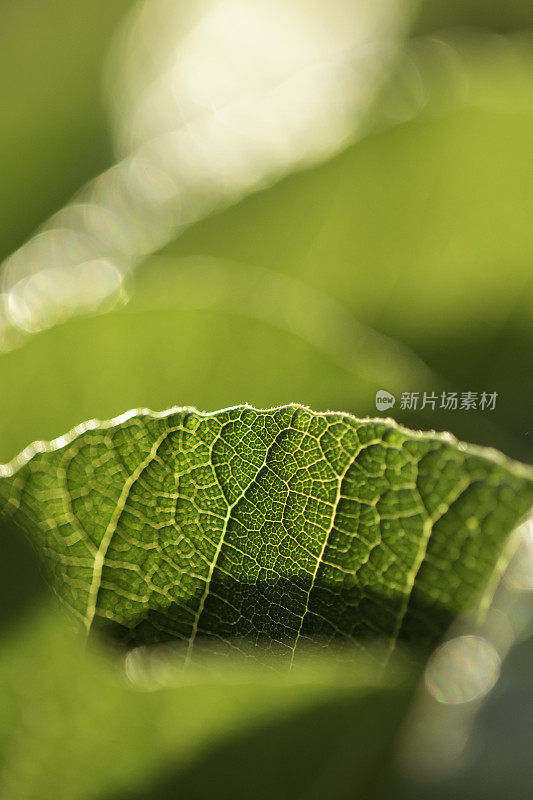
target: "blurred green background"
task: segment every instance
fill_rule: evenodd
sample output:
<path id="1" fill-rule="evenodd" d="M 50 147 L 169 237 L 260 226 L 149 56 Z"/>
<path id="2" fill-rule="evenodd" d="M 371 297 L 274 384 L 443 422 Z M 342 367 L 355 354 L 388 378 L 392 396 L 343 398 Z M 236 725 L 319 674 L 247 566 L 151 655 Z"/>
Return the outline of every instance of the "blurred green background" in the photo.
<path id="1" fill-rule="evenodd" d="M 293 70 L 291 48 L 304 52 L 306 28 L 290 27 L 297 20 L 344 13 L 342 4 L 279 2 L 273 4 L 286 34 L 276 51 L 244 41 L 234 15 L 239 3 L 137 2 L 130 0 L 0 0 L 0 59 L 2 123 L 0 127 L 0 270 L 0 461 L 7 461 L 33 440 L 54 438 L 85 419 L 112 417 L 130 408 L 191 405 L 207 411 L 245 402 L 264 408 L 289 402 L 375 417 L 377 390 L 394 392 L 396 405 L 386 413 L 412 427 L 449 430 L 462 439 L 496 447 L 516 458 L 533 462 L 531 403 L 533 392 L 533 6 L 529 0 L 432 0 L 384 4 L 371 36 L 355 43 L 349 66 L 333 73 L 329 54 L 306 78 L 309 98 L 296 88 L 310 127 L 324 128 L 326 145 L 315 150 L 288 104 L 271 106 L 271 95 L 261 94 L 228 122 L 212 98 L 231 98 L 231 87 L 213 88 L 219 75 L 241 74 L 248 60 L 265 58 L 257 81 Z M 134 223 L 156 230 L 163 214 L 162 234 L 115 252 L 116 234 L 130 242 L 133 191 L 113 198 L 113 214 L 98 229 L 98 242 L 112 242 L 104 256 L 123 279 L 119 295 L 90 307 L 64 297 L 64 273 L 38 256 L 13 269 L 10 257 L 94 178 L 83 198 L 83 226 L 99 201 L 98 176 L 145 145 L 179 123 L 194 144 L 179 151 L 186 189 L 172 173 L 172 189 L 164 181 L 172 151 L 156 154 L 158 180 L 135 209 Z M 30 553 L 4 530 L 6 569 L 0 593 L 3 626 L 32 650 L 32 614 L 46 596 Z M 39 778 L 24 788 L 22 763 L 32 764 L 30 741 L 48 735 L 27 719 L 32 702 L 21 700 L 3 730 L 2 756 L 11 778 L 0 791 L 3 798 L 57 796 L 59 782 L 39 791 Z M 495 410 L 400 409 L 402 392 L 498 392 Z M 75 722 L 55 711 L 62 736 L 100 722 L 86 711 Z M 195 132 L 210 113 L 222 126 L 195 151 Z M 109 797 L 146 797 L 119 774 Z M 183 775 L 185 797 L 203 796 L 194 775 L 200 761 Z M 165 797 L 166 785 L 152 763 L 153 791 L 148 796 Z M 213 754 L 213 769 L 223 783 L 226 757 Z M 277 24 L 264 5 L 256 4 L 259 23 Z M 62 796 L 102 797 L 97 780 L 92 788 Z M 25 308 L 54 308 L 30 324 Z M 160 760 L 171 777 L 173 739 Z M 465 797 L 481 796 L 474 769 Z M 351 778 L 342 778 L 338 797 L 350 797 Z M 47 682 L 62 681 L 60 668 L 48 666 Z M 245 760 L 257 764 L 260 733 Z M 272 107 L 288 116 L 277 128 L 272 122 Z M 94 290 L 89 268 L 79 291 Z M 12 725 L 23 744 L 7 746 Z M 17 674 L 8 653 L 0 670 Z M 62 746 L 53 737 L 40 759 Z M 512 797 L 527 797 L 523 778 Z M 195 106 L 194 86 L 202 90 L 203 105 Z M 356 2 L 347 16 L 353 25 L 359 14 Z M 169 95 L 161 76 L 177 81 Z M 350 97 L 363 86 L 364 104 Z M 155 743 L 166 723 L 155 721 Z M 241 785 L 226 796 L 248 796 Z M 243 76 L 245 100 L 254 88 Z M 525 754 L 514 771 L 524 776 Z M 146 197 L 170 196 L 154 206 Z M 118 728 L 109 741 L 118 746 Z"/>
<path id="2" fill-rule="evenodd" d="M 129 283 L 133 302 L 105 316 L 79 318 L 28 339 L 1 357 L 0 454 L 6 461 L 31 440 L 55 437 L 84 418 L 114 416 L 128 408 L 191 405 L 208 410 L 244 402 L 266 407 L 296 400 L 318 409 L 345 409 L 361 416 L 374 415 L 376 390 L 391 390 L 398 399 L 390 414 L 411 426 L 451 430 L 461 438 L 496 446 L 525 461 L 531 456 L 530 422 L 532 315 L 531 157 L 533 49 L 527 28 L 533 15 L 528 3 L 441 3 L 423 3 L 411 17 L 411 34 L 384 68 L 363 122 L 331 158 L 287 176 L 262 189 L 250 185 L 239 202 L 222 201 L 216 193 L 199 221 L 176 233 L 162 249 L 165 259 L 142 256 Z M 0 134 L 0 167 L 2 178 L 2 254 L 7 257 L 80 188 L 115 160 L 108 112 L 110 99 L 103 90 L 104 59 L 129 2 L 53 3 L 3 3 L 3 125 Z M 495 411 L 400 410 L 401 391 L 499 392 Z M 204 259 L 197 270 L 190 259 Z"/>

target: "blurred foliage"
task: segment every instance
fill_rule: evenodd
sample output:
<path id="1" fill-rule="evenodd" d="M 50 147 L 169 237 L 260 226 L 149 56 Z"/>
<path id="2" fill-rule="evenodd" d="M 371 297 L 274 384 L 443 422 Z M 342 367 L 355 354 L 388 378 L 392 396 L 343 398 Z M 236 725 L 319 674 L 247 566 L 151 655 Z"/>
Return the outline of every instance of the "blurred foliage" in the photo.
<path id="1" fill-rule="evenodd" d="M 465 26 L 488 29 L 500 33 L 504 33 L 533 26 L 533 9 L 529 0 L 508 0 L 504 3 L 493 0 L 424 0 L 420 5 L 419 16 L 414 26 L 413 33 L 422 33 L 433 32 L 448 28 Z"/>
<path id="2" fill-rule="evenodd" d="M 62 0 L 4 0 L 0 5 L 0 58 L 2 118 L 0 129 L 0 180 L 2 187 L 0 198 L 0 257 L 4 257 L 21 244 L 46 217 L 60 208 L 82 184 L 113 161 L 102 94 L 102 63 L 116 27 L 132 0 L 78 0 L 74 3 Z"/>
<path id="3" fill-rule="evenodd" d="M 394 412 L 394 417 L 413 427 L 449 429 L 466 440 L 497 446 L 510 455 L 532 461 L 531 404 L 533 385 L 532 187 L 533 81 L 533 8 L 530 0 L 424 0 L 413 26 L 412 37 L 369 117 L 366 136 L 323 165 L 293 175 L 200 222 L 146 263 L 129 286 L 134 297 L 126 307 L 103 316 L 78 319 L 33 337 L 20 348 L 0 356 L 0 460 L 7 460 L 33 439 L 51 438 L 89 417 L 109 418 L 129 407 L 192 405 L 208 410 L 244 402 L 264 407 L 289 402 L 375 415 L 375 390 L 499 391 L 495 412 Z M 370 797 L 387 772 L 391 743 L 410 691 L 408 683 L 369 680 L 368 671 L 335 673 L 325 661 L 321 678 L 286 684 L 258 675 L 237 685 L 214 682 L 144 692 L 127 685 L 114 655 L 93 642 L 86 652 L 47 598 L 34 553 L 5 526 L 0 532 L 4 569 L 0 594 L 1 676 L 0 754 L 2 798 L 147 798 L 223 796 L 234 797 Z M 114 161 L 102 85 L 107 50 L 132 0 L 4 0 L 0 5 L 0 56 L 3 123 L 0 132 L 0 250 L 6 257 L 88 180 Z M 531 782 L 528 725 L 531 702 L 530 645 L 523 644 L 484 711 L 461 769 L 444 781 L 405 786 L 405 797 L 527 797 Z M 397 773 L 382 794 L 400 793 Z M 477 35 L 452 30 L 465 27 L 478 29 Z"/>
<path id="4" fill-rule="evenodd" d="M 0 636 L 16 628 L 51 594 L 44 577 L 39 557 L 27 538 L 20 535 L 20 529 L 15 526 L 12 521 L 4 518 L 0 521 L 0 549 L 2 553 L 3 575 L 0 585 Z"/>
<path id="5" fill-rule="evenodd" d="M 2 692 L 0 723 L 1 800 L 68 798 L 72 800 L 100 797 L 119 798 L 210 797 L 219 779 L 228 778 L 227 786 L 216 786 L 219 797 L 315 797 L 350 798 L 356 787 L 363 790 L 388 753 L 411 691 L 412 681 L 402 666 L 379 676 L 372 662 L 347 663 L 342 659 L 317 659 L 286 676 L 269 667 L 259 668 L 231 660 L 207 672 L 205 667 L 173 688 L 168 681 L 169 665 L 158 671 L 152 663 L 153 683 L 128 684 L 107 652 L 95 641 L 86 648 L 54 605 L 48 604 L 25 626 L 5 640 L 0 659 L 0 678 L 10 692 Z"/>
<path id="6" fill-rule="evenodd" d="M 296 401 L 318 408 L 344 409 L 360 415 L 375 414 L 374 395 L 377 389 L 416 390 L 499 391 L 495 412 L 403 412 L 396 407 L 394 416 L 413 427 L 450 429 L 461 438 L 497 447 L 520 459 L 531 455 L 530 414 L 525 399 L 533 390 L 530 356 L 533 343 L 532 233 L 528 220 L 533 211 L 529 145 L 533 123 L 533 56 L 527 40 L 518 40 L 511 54 L 497 44 L 461 40 L 455 45 L 461 69 L 459 76 L 446 63 L 426 63 L 427 103 L 411 120 L 381 129 L 322 166 L 299 173 L 193 226 L 165 251 L 166 260 L 155 259 L 141 268 L 130 305 L 103 317 L 74 321 L 34 337 L 24 347 L 2 356 L 1 376 L 10 391 L 1 395 L 0 438 L 3 458 L 9 458 L 32 439 L 54 437 L 86 417 L 108 418 L 130 407 L 162 408 L 185 403 L 209 410 L 246 401 L 261 408 Z M 354 322 L 347 347 L 345 325 L 329 335 L 326 351 L 302 330 L 294 330 L 291 319 L 306 318 L 305 328 L 321 336 L 331 297 Z M 379 370 L 369 373 L 365 360 L 365 329 L 358 323 L 394 340 L 383 350 Z M 215 271 L 199 268 L 196 275 L 183 258 L 206 256 L 216 260 Z M 423 372 L 416 357 L 399 359 L 393 342 L 401 342 L 425 361 L 431 371 Z M 260 308 L 264 296 L 281 310 L 273 321 Z M 302 282 L 290 292 L 279 275 Z M 305 285 L 319 294 L 313 306 L 308 302 Z M 379 107 L 388 109 L 390 90 Z M 464 82 L 470 88 L 466 99 L 460 88 Z"/>

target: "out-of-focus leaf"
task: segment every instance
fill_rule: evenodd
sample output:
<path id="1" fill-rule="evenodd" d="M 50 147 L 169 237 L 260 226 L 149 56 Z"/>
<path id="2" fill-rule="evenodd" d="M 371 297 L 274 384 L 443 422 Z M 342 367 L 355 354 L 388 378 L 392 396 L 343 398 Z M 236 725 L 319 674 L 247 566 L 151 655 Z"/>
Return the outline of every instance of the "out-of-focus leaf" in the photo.
<path id="1" fill-rule="evenodd" d="M 290 676 L 239 661 L 219 662 L 214 672 L 190 672 L 188 678 L 168 683 L 171 665 L 152 653 L 148 659 L 150 673 L 141 680 L 130 663 L 127 672 L 133 684 L 128 684 L 112 659 L 93 642 L 87 647 L 70 631 L 62 615 L 47 609 L 5 643 L 0 656 L 0 677 L 4 690 L 0 697 L 0 799 L 5 800 L 85 800 L 109 798 L 212 798 L 214 788 L 199 770 L 204 760 L 213 765 L 213 779 L 221 770 L 228 785 L 216 787 L 217 796 L 237 798 L 261 797 L 307 798 L 328 796 L 337 799 L 361 796 L 388 752 L 409 697 L 410 678 L 402 667 L 378 674 L 373 663 L 319 658 L 295 668 Z M 263 741 L 267 749 L 258 753 L 253 743 Z M 309 725 L 316 732 L 309 738 Z"/>
<path id="2" fill-rule="evenodd" d="M 419 79 L 428 94 L 421 103 L 423 111 L 407 122 L 367 137 L 324 165 L 289 178 L 190 229 L 166 251 L 179 257 L 201 254 L 259 266 L 301 278 L 348 305 L 359 319 L 422 349 L 426 341 L 459 329 L 467 319 L 473 335 L 484 325 L 486 336 L 500 332 L 511 313 L 532 308 L 530 257 L 533 250 L 533 233 L 527 223 L 532 195 L 532 173 L 524 168 L 533 122 L 533 99 L 530 89 L 533 72 L 533 41 L 508 39 L 499 46 L 474 39 L 455 43 L 453 39 L 428 48 L 427 58 L 414 66 L 420 69 Z M 433 106 L 432 85 L 437 96 L 444 94 L 445 83 L 456 92 L 445 109 Z"/>
<path id="3" fill-rule="evenodd" d="M 281 721 L 251 727 L 222 741 L 200 757 L 196 757 L 185 769 L 166 767 L 160 776 L 138 790 L 120 795 L 120 800 L 198 800 L 215 796 L 228 800 L 247 800 L 252 795 L 260 800 L 270 800 L 274 797 L 284 800 L 321 800 L 326 797 L 350 800 L 372 797 L 377 773 L 390 756 L 392 735 L 406 703 L 400 692 L 382 691 L 359 697 L 344 696 L 339 699 L 328 699 L 291 715 Z"/>
<path id="4" fill-rule="evenodd" d="M 3 514 L 14 518 L 41 550 L 57 592 L 88 629 L 95 623 L 110 625 L 115 635 L 137 644 L 176 638 L 188 642 L 183 654 L 187 663 L 204 635 L 230 642 L 241 637 L 259 646 L 259 652 L 273 650 L 289 665 L 309 642 L 325 645 L 337 639 L 358 646 L 373 637 L 383 638 L 391 649 L 402 638 L 421 648 L 435 643 L 458 613 L 474 609 L 493 588 L 494 576 L 508 535 L 533 502 L 533 471 L 494 452 L 460 444 L 448 435 L 413 433 L 390 422 L 361 420 L 342 414 L 318 414 L 296 405 L 262 412 L 243 406 L 209 415 L 178 408 L 162 414 L 131 413 L 109 423 L 90 422 L 49 444 L 36 443 L 3 471 L 0 487 Z"/>
<path id="5" fill-rule="evenodd" d="M 0 636 L 4 635 L 8 630 L 14 628 L 27 621 L 27 616 L 37 604 L 42 603 L 49 594 L 49 587 L 46 582 L 41 563 L 35 548 L 26 537 L 20 537 L 20 531 L 11 519 L 0 519 L 0 549 L 4 573 L 0 586 Z"/>
<path id="6" fill-rule="evenodd" d="M 25 0 L 21 2 L 3 2 L 0 13 L 0 56 L 2 119 L 0 130 L 0 177 L 2 188 L 0 199 L 0 259 L 4 257 L 21 244 L 52 213 L 58 210 L 86 180 L 111 162 L 112 157 L 102 93 L 102 69 L 105 53 L 118 22 L 133 0 L 77 0 L 76 4 L 63 0 Z"/>
<path id="7" fill-rule="evenodd" d="M 88 184 L 1 266 L 4 300 L 0 299 L 0 351 L 19 343 L 22 331 L 37 333 L 70 317 L 113 306 L 122 299 L 121 278 L 150 254 L 176 236 L 183 227 L 304 165 L 321 161 L 345 146 L 346 140 L 359 131 L 403 34 L 411 4 L 400 0 L 331 0 L 327 7 L 313 0 L 246 0 L 209 0 L 203 3 L 144 0 L 128 21 L 113 59 L 116 87 L 112 94 L 119 161 Z"/>
<path id="8" fill-rule="evenodd" d="M 473 37 L 444 38 L 439 42 L 420 42 L 403 90 L 416 96 L 415 109 L 389 109 L 391 117 L 408 120 L 366 138 L 323 166 L 295 176 L 192 228 L 166 252 L 179 257 L 201 254 L 247 263 L 299 278 L 344 304 L 363 323 L 407 345 L 456 390 L 498 391 L 500 402 L 489 420 L 494 430 L 487 430 L 481 414 L 399 415 L 409 425 L 451 428 L 463 438 L 496 445 L 527 459 L 531 452 L 529 411 L 522 399 L 533 392 L 530 356 L 533 340 L 532 230 L 527 221 L 533 213 L 532 171 L 525 169 L 533 126 L 532 78 L 533 62 L 531 37 L 523 36 L 494 41 Z M 352 410 L 372 412 L 368 398 L 354 386 Z M 401 106 L 401 87 L 397 87 L 395 102 Z M 407 379 L 404 388 L 408 392 L 415 381 Z M 423 386 L 431 391 L 434 380 Z"/>
<path id="9" fill-rule="evenodd" d="M 533 10 L 529 0 L 510 0 L 504 4 L 494 0 L 424 0 L 420 5 L 419 17 L 415 26 L 415 32 L 436 32 L 453 27 L 466 27 L 485 28 L 501 33 L 522 28 L 530 28 L 533 24 Z"/>
<path id="10" fill-rule="evenodd" d="M 141 272 L 130 306 L 102 317 L 79 320 L 43 333 L 0 359 L 0 381 L 8 390 L 0 393 L 0 458 L 7 461 L 31 439 L 53 438 L 83 418 L 109 418 L 130 407 L 169 407 L 177 397 L 200 408 L 219 408 L 246 401 L 262 408 L 299 400 L 318 408 L 341 408 L 363 415 L 375 413 L 374 399 L 377 389 L 439 391 L 439 380 L 455 391 L 499 391 L 495 412 L 401 411 L 397 406 L 391 411 L 411 427 L 451 429 L 463 439 L 493 445 L 527 461 L 531 453 L 530 419 L 523 398 L 532 394 L 530 356 L 533 345 L 531 271 L 530 170 L 526 170 L 533 119 L 530 88 L 533 68 L 526 38 L 514 41 L 433 45 L 420 43 L 424 58 L 413 66 L 422 88 L 419 100 L 426 110 L 407 122 L 372 135 L 326 165 L 300 174 L 196 226 L 169 250 L 167 259 L 151 261 Z M 420 373 L 393 352 L 369 347 L 368 330 L 404 344 L 403 351 L 414 352 L 441 377 Z M 306 300 L 323 296 L 323 312 Z M 205 255 L 197 270 L 188 256 Z M 366 369 L 374 359 L 375 372 Z"/>

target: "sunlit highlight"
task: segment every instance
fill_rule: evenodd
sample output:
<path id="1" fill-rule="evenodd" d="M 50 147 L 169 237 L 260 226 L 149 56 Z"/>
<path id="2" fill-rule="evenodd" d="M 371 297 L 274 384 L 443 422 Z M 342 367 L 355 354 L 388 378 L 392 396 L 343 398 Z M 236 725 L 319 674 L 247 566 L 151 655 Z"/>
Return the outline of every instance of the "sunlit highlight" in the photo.
<path id="1" fill-rule="evenodd" d="M 518 548 L 505 574 L 504 578 L 505 582 L 510 589 L 521 592 L 529 592 L 533 591 L 533 517 L 531 517 L 519 527 L 517 531 L 518 541 Z"/>
<path id="2" fill-rule="evenodd" d="M 475 635 L 463 635 L 450 640 L 437 649 L 428 662 L 425 675 L 426 686 L 430 694 L 441 703 L 451 705 L 458 705 L 480 699 L 490 691 L 498 679 L 500 670 L 500 657 L 491 643 L 485 638 Z"/>
<path id="3" fill-rule="evenodd" d="M 327 4 L 312 0 L 213 0 L 206 3 L 147 0 L 136 7 L 111 60 L 111 107 L 118 163 L 91 182 L 71 203 L 48 222 L 40 232 L 5 262 L 2 268 L 3 301 L 0 307 L 0 351 L 16 346 L 21 335 L 41 331 L 76 314 L 105 310 L 127 299 L 125 281 L 139 262 L 182 229 L 221 205 L 231 203 L 299 166 L 324 158 L 341 147 L 360 128 L 406 20 L 406 6 L 395 0 L 332 0 Z"/>

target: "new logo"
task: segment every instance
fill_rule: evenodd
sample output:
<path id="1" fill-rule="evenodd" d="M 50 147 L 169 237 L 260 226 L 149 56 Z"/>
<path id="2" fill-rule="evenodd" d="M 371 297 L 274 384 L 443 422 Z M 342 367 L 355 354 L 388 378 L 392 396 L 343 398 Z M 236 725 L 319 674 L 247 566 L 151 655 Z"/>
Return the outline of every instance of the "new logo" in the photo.
<path id="1" fill-rule="evenodd" d="M 395 403 L 395 399 L 394 395 L 384 390 L 380 390 L 376 393 L 375 402 L 376 408 L 380 411 L 384 411 L 393 407 Z"/>

